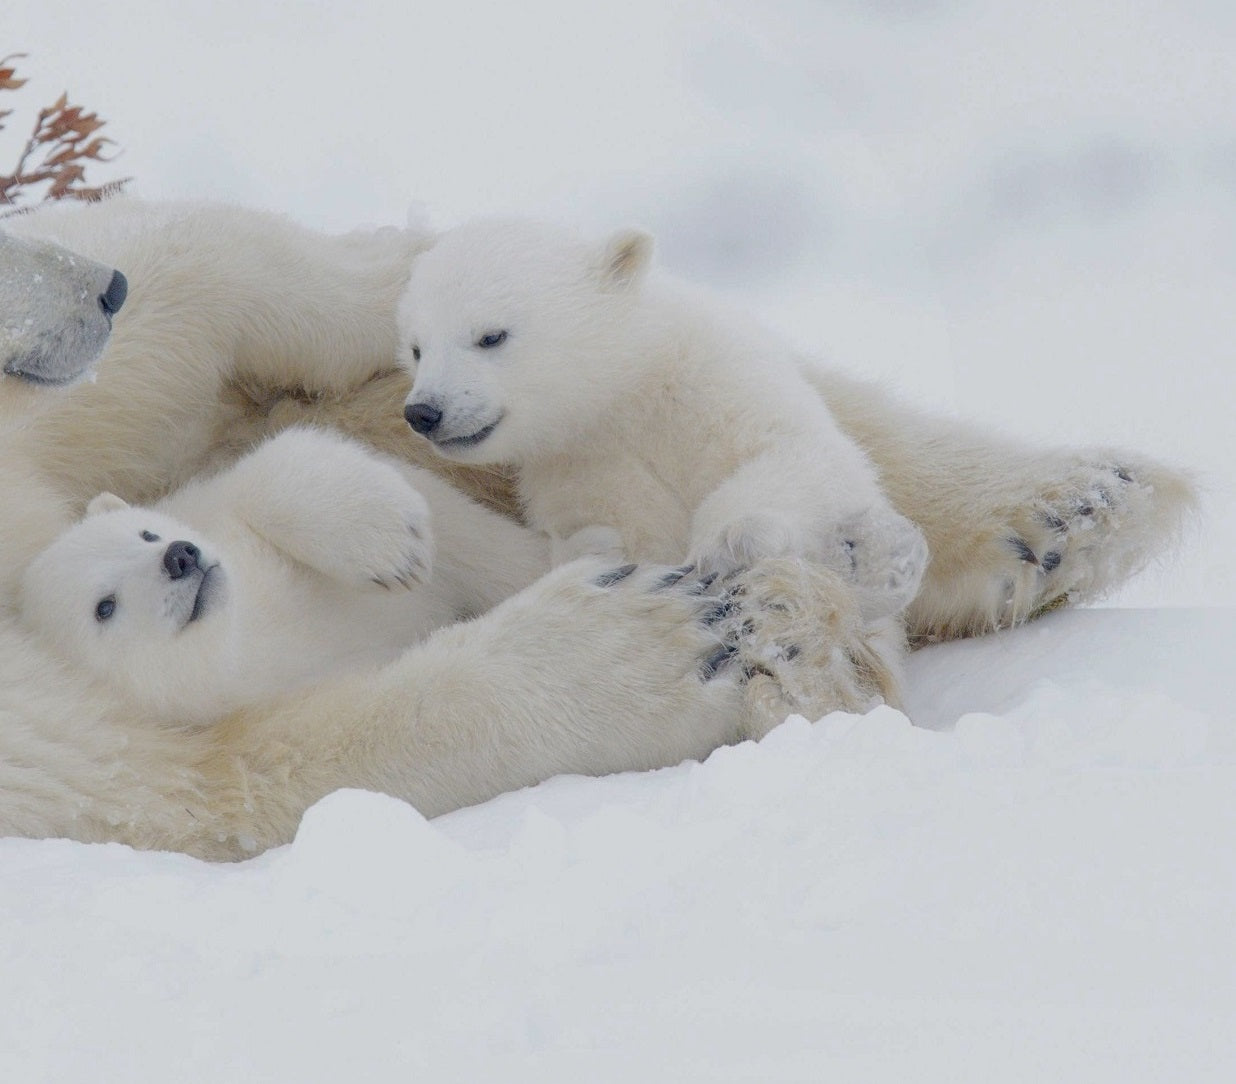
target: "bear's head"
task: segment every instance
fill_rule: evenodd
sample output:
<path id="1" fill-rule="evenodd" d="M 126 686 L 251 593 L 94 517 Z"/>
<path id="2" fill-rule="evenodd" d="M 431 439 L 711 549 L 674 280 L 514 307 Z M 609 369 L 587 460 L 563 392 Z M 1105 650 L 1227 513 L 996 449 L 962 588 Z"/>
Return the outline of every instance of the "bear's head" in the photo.
<path id="1" fill-rule="evenodd" d="M 58 654 L 120 692 L 144 712 L 155 714 L 171 725 L 194 725 L 217 714 L 236 648 L 233 616 L 220 552 L 182 524 L 158 512 L 129 506 L 113 494 L 101 494 L 90 503 L 85 517 L 35 557 L 24 573 L 20 596 L 21 617 L 26 628 L 42 637 Z"/>
<path id="2" fill-rule="evenodd" d="M 412 428 L 429 439 L 440 454 L 461 462 L 517 464 L 565 445 L 592 427 L 602 412 L 625 409 L 623 393 L 632 359 L 640 357 L 637 316 L 643 279 L 651 261 L 653 239 L 638 230 L 624 230 L 596 245 L 554 227 L 523 220 L 480 220 L 448 232 L 416 260 L 399 311 L 400 361 L 415 378 L 404 412 Z"/>
<path id="3" fill-rule="evenodd" d="M 68 251 L 52 243 L 0 232 L 0 374 L 36 386 L 68 384 L 88 374 L 106 346 L 113 316 L 122 307 L 128 290 L 125 276 L 113 268 Z"/>

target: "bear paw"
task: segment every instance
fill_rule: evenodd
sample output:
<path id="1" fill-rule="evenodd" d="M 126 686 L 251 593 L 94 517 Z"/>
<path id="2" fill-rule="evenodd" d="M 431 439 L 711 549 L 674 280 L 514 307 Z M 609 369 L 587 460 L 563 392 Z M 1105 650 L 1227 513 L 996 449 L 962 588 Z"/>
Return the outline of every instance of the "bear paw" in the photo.
<path id="1" fill-rule="evenodd" d="M 905 642 L 898 621 L 872 624 L 863 614 L 857 593 L 846 575 L 802 558 L 766 559 L 723 580 L 724 592 L 716 607 L 716 628 L 741 671 L 745 688 L 746 737 L 758 738 L 793 713 L 813 720 L 835 710 L 864 712 L 880 701 L 898 702 L 898 678 Z"/>
<path id="2" fill-rule="evenodd" d="M 285 553 L 320 573 L 345 583 L 408 587 L 427 580 L 432 570 L 433 540 L 429 505 L 402 468 L 335 434 L 311 428 L 290 428 L 273 437 L 236 464 L 226 476 L 238 492 L 240 514 L 252 528 Z"/>
<path id="3" fill-rule="evenodd" d="M 1072 602 L 1100 597 L 1173 543 L 1196 500 L 1191 481 L 1180 473 L 1134 456 L 1080 455 L 1057 457 L 1036 469 L 1040 475 L 1011 500 L 990 510 L 975 509 L 965 537 L 937 572 L 934 568 L 910 611 L 911 631 L 918 640 L 931 640 L 970 635 L 1015 625 Z"/>
<path id="4" fill-rule="evenodd" d="M 370 498 L 352 510 L 346 543 L 337 554 L 336 576 L 360 583 L 367 582 L 386 589 L 397 587 L 405 589 L 428 582 L 433 570 L 434 548 L 430 509 L 423 496 L 409 484 L 404 482 L 386 494 L 372 493 L 365 495 Z"/>
<path id="5" fill-rule="evenodd" d="M 916 596 L 927 566 L 929 557 L 927 542 L 921 530 L 911 521 L 891 510 L 877 507 L 865 510 L 838 525 L 824 551 L 819 555 L 824 564 L 839 572 L 854 584 L 863 615 L 869 620 L 877 620 L 902 612 Z"/>
<path id="6" fill-rule="evenodd" d="M 772 513 L 752 512 L 731 519 L 718 529 L 699 536 L 693 541 L 689 560 L 704 573 L 726 576 L 748 567 L 760 559 L 801 555 L 807 546 L 807 537 L 789 518 Z"/>

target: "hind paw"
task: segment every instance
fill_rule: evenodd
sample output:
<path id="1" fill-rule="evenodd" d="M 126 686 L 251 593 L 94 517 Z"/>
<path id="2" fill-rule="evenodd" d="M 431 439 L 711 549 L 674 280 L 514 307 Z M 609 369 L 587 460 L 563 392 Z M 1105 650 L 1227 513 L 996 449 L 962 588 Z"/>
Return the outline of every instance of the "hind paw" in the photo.
<path id="1" fill-rule="evenodd" d="M 1081 455 L 1044 464 L 1048 480 L 1026 484 L 1020 501 L 990 510 L 974 509 L 972 532 L 959 532 L 959 541 L 933 571 L 911 610 L 911 629 L 920 640 L 970 635 L 1017 624 L 1070 603 L 1099 597 L 1125 580 L 1176 539 L 1183 518 L 1194 502 L 1193 486 L 1185 476 L 1148 460 L 1127 456 Z"/>

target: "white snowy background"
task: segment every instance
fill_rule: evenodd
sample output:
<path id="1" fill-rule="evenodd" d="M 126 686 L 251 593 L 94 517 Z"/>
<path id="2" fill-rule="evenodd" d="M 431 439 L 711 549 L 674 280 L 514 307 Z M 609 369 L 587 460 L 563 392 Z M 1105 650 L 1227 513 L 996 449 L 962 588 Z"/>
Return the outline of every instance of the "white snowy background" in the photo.
<path id="1" fill-rule="evenodd" d="M 564 779 L 430 822 L 384 796 L 340 793 L 313 809 L 295 843 L 237 867 L 65 842 L 0 841 L 0 1079 L 7 1081 L 820 1081 L 824 1080 L 1199 1081 L 1236 1079 L 1236 676 L 1236 466 L 1232 465 L 1236 312 L 1236 6 L 1221 0 L 1007 4 L 961 0 L 715 0 L 286 3 L 5 0 L 0 50 L 29 52 L 0 159 L 12 160 L 23 120 L 63 91 L 104 115 L 141 196 L 225 199 L 277 209 L 323 229 L 405 220 L 411 208 L 439 224 L 506 209 L 566 219 L 593 233 L 634 222 L 655 230 L 666 265 L 724 291 L 841 366 L 886 379 L 920 401 L 1045 441 L 1128 444 L 1197 469 L 1209 493 L 1204 524 L 1171 567 L 1144 575 L 1108 608 L 1057 614 L 1021 631 L 921 652 L 911 662 L 909 713 L 792 721 L 761 743 L 721 751 L 704 764 L 601 780 Z"/>

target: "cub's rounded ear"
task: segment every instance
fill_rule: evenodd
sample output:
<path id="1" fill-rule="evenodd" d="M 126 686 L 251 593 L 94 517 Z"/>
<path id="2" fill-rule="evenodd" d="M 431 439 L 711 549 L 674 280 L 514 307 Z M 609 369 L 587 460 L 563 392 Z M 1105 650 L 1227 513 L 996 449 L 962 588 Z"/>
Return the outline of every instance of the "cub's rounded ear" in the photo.
<path id="1" fill-rule="evenodd" d="M 642 278 L 650 266 L 655 245 L 652 235 L 642 230 L 628 228 L 617 232 L 609 237 L 603 245 L 599 257 L 598 264 L 603 282 L 607 285 L 622 288 L 633 284 Z"/>
<path id="2" fill-rule="evenodd" d="M 103 513 L 125 509 L 130 506 L 123 499 L 110 492 L 104 491 L 91 500 L 87 506 L 85 516 L 87 518 Z"/>

